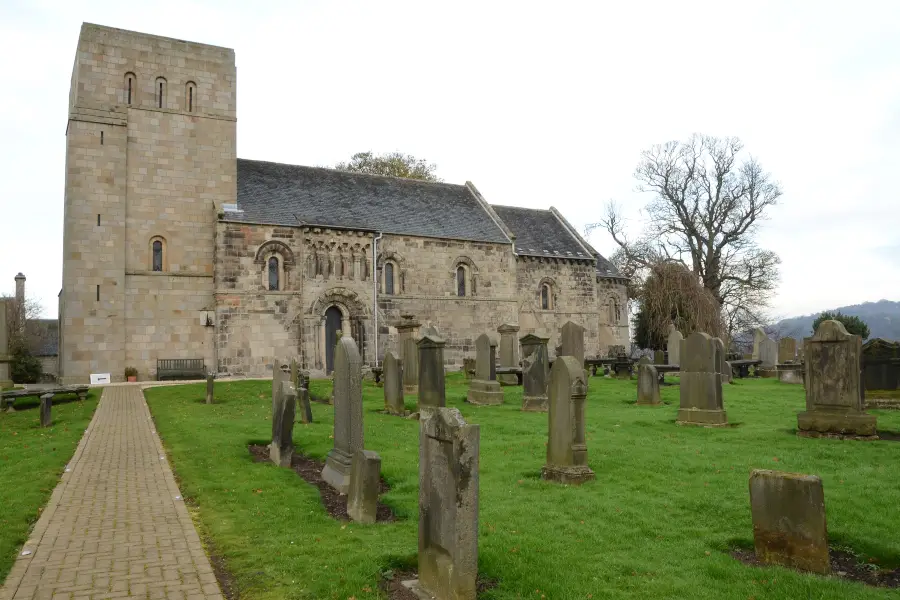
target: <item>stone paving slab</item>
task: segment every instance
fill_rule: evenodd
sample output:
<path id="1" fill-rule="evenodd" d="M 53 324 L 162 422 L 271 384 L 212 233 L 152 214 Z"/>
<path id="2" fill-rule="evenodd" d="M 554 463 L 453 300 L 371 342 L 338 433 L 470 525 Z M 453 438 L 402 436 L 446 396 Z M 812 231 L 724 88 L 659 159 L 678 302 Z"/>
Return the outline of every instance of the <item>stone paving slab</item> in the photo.
<path id="1" fill-rule="evenodd" d="M 214 572 L 183 502 L 141 390 L 136 387 L 106 387 L 91 422 L 72 459 L 0 591 L 0 600 L 57 599 L 74 600 L 125 598 L 197 600 L 223 600 Z"/>

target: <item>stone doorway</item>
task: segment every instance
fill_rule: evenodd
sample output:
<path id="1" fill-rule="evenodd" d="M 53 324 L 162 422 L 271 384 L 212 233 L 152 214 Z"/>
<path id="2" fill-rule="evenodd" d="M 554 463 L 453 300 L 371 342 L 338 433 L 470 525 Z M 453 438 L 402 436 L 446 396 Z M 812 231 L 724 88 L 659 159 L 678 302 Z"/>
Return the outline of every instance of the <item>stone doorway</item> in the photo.
<path id="1" fill-rule="evenodd" d="M 330 306 L 325 312 L 324 326 L 325 330 L 325 351 L 326 373 L 329 374 L 333 372 L 334 366 L 334 352 L 336 344 L 336 333 L 343 330 L 343 316 L 341 310 L 336 306 Z"/>

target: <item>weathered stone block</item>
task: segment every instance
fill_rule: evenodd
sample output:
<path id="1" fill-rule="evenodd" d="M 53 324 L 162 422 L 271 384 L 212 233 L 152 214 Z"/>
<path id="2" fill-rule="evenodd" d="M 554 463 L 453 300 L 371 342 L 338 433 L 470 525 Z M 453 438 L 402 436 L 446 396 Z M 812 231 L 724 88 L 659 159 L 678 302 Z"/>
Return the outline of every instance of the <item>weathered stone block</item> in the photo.
<path id="1" fill-rule="evenodd" d="M 523 401 L 522 410 L 540 412 L 546 412 L 548 408 L 548 401 L 547 390 L 549 383 L 549 359 L 547 345 L 549 338 L 533 334 L 528 334 L 520 339 L 523 355 Z"/>
<path id="2" fill-rule="evenodd" d="M 646 362 L 638 362 L 638 369 L 637 392 L 637 404 L 642 405 L 655 405 L 661 402 L 660 395 L 659 376 L 655 366 Z"/>
<path id="3" fill-rule="evenodd" d="M 214 401 L 214 384 L 215 378 L 214 374 L 211 373 L 207 375 L 206 390 L 206 404 L 212 404 Z"/>
<path id="4" fill-rule="evenodd" d="M 821 479 L 817 476 L 796 474 L 767 470 L 754 470 L 749 479 L 751 509 L 756 556 L 763 562 L 824 574 L 830 573 L 824 493 Z"/>
<path id="5" fill-rule="evenodd" d="M 353 456 L 350 479 L 347 506 L 348 514 L 352 520 L 362 523 L 372 523 L 376 522 L 378 497 L 380 488 L 380 475 L 381 461 L 380 457 L 376 452 L 367 450 L 358 450 Z"/>
<path id="6" fill-rule="evenodd" d="M 684 338 L 682 334 L 675 328 L 673 323 L 670 327 L 667 339 L 668 365 L 680 365 L 680 354 L 681 344 Z"/>
<path id="7" fill-rule="evenodd" d="M 571 356 L 575 358 L 583 368 L 585 355 L 584 335 L 585 331 L 584 327 L 568 320 L 562 327 L 560 333 L 560 348 L 557 356 Z"/>
<path id="8" fill-rule="evenodd" d="M 290 467 L 294 448 L 292 437 L 295 418 L 296 394 L 293 386 L 289 381 L 280 380 L 273 402 L 272 429 L 272 441 L 269 447 L 271 462 L 283 467 Z"/>
<path id="9" fill-rule="evenodd" d="M 486 334 L 481 334 L 476 340 L 476 378 L 470 381 L 467 399 L 469 403 L 477 405 L 493 405 L 502 404 L 504 396 L 500 384 L 496 380 L 496 365 L 495 361 L 496 343 Z"/>
<path id="10" fill-rule="evenodd" d="M 421 323 L 411 315 L 402 315 L 402 321 L 397 325 L 398 335 L 398 343 L 400 350 L 400 357 L 404 366 L 404 377 L 403 384 L 405 393 L 414 394 L 418 393 L 418 377 L 419 373 L 418 362 L 418 350 L 417 346 L 418 332 Z"/>
<path id="11" fill-rule="evenodd" d="M 549 429 L 547 452 L 547 461 L 542 470 L 542 478 L 566 484 L 579 484 L 594 479 L 594 472 L 587 466 L 587 448 L 585 438 L 585 402 L 587 390 L 586 376 L 582 365 L 575 357 L 563 356 L 556 359 L 550 372 L 548 421 Z"/>
<path id="12" fill-rule="evenodd" d="M 387 351 L 383 362 L 384 378 L 384 399 L 385 403 L 384 410 L 390 414 L 399 415 L 403 415 L 405 411 L 403 387 L 403 373 L 402 362 L 393 352 Z"/>
<path id="13" fill-rule="evenodd" d="M 446 343 L 444 339 L 428 333 L 420 339 L 417 346 L 419 354 L 418 361 L 418 406 L 445 406 L 446 402 L 445 379 L 443 360 L 443 351 Z"/>
<path id="14" fill-rule="evenodd" d="M 40 396 L 40 427 L 50 427 L 52 423 L 52 417 L 51 413 L 52 409 L 52 402 L 53 394 L 47 394 Z"/>
<path id="15" fill-rule="evenodd" d="M 725 425 L 727 421 L 723 405 L 721 376 L 718 372 L 717 348 L 712 338 L 707 334 L 700 332 L 694 332 L 681 342 L 679 350 L 680 357 L 680 405 L 677 420 L 680 424 L 694 424 L 707 426 L 716 425 Z"/>
<path id="16" fill-rule="evenodd" d="M 322 474 L 322 479 L 341 494 L 347 493 L 353 456 L 356 451 L 363 449 L 362 377 L 361 369 L 362 363 L 355 341 L 348 336 L 342 336 L 336 344 L 334 362 L 334 447 L 328 454 Z"/>
<path id="17" fill-rule="evenodd" d="M 499 358 L 501 367 L 519 367 L 519 346 L 517 334 L 520 329 L 518 325 L 508 324 L 502 324 L 497 330 L 500 335 L 499 348 Z M 502 385 L 509 385 L 513 386 L 518 385 L 518 377 L 514 374 L 497 375 L 498 382 Z"/>

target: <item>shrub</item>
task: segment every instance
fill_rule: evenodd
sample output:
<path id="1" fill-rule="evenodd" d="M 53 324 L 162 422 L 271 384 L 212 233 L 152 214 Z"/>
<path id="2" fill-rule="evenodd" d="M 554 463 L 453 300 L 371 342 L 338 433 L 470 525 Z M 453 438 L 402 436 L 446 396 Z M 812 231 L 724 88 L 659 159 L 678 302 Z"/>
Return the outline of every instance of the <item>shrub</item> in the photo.
<path id="1" fill-rule="evenodd" d="M 812 329 L 814 334 L 819 325 L 826 320 L 835 320 L 841 322 L 844 326 L 848 333 L 860 336 L 865 341 L 870 335 L 870 331 L 868 325 L 857 316 L 845 315 L 838 311 L 825 311 L 819 315 L 813 323 Z"/>
<path id="2" fill-rule="evenodd" d="M 139 374 L 138 373 L 137 369 L 133 367 L 126 367 L 124 371 L 125 378 L 131 377 L 135 377 Z"/>
<path id="3" fill-rule="evenodd" d="M 12 360 L 10 364 L 11 379 L 16 383 L 25 383 L 30 384 L 39 382 L 43 373 L 40 360 L 32 355 L 30 351 L 23 345 L 16 344 L 12 350 Z"/>

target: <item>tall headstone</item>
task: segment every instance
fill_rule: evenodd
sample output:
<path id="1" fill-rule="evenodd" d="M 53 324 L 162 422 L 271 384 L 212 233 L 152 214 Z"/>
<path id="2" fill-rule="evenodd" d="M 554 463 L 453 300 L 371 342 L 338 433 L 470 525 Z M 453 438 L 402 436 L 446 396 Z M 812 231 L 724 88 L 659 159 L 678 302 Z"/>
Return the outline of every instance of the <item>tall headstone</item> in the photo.
<path id="1" fill-rule="evenodd" d="M 797 341 L 792 337 L 783 337 L 778 342 L 778 363 L 780 364 L 796 362 Z"/>
<path id="2" fill-rule="evenodd" d="M 653 364 L 662 365 L 667 364 L 665 354 L 665 352 L 661 350 L 656 350 L 654 353 Z"/>
<path id="3" fill-rule="evenodd" d="M 718 371 L 718 355 L 716 343 L 709 335 L 701 332 L 694 332 L 682 341 L 679 349 L 680 359 L 680 406 L 677 421 L 682 424 L 692 424 L 708 426 L 722 426 L 727 424 L 726 414 L 723 407 L 722 390 L 722 378 Z"/>
<path id="4" fill-rule="evenodd" d="M 721 380 L 722 384 L 731 383 L 732 379 L 732 374 L 730 365 L 727 361 L 726 348 L 722 338 L 717 337 L 712 339 L 716 347 L 716 357 L 717 371 L 721 376 Z"/>
<path id="5" fill-rule="evenodd" d="M 8 320 L 7 311 L 7 301 L 0 298 L 0 389 L 11 387 L 13 383 L 10 376 L 10 367 L 9 363 L 11 359 L 9 348 Z"/>
<path id="6" fill-rule="evenodd" d="M 276 400 L 281 390 L 282 382 L 287 381 L 287 375 L 281 367 L 281 363 L 276 359 L 273 365 L 272 392 L 271 398 L 272 400 L 272 410 L 274 416 L 276 409 Z"/>
<path id="7" fill-rule="evenodd" d="M 594 472 L 587 466 L 587 448 L 585 438 L 585 404 L 587 389 L 586 377 L 582 362 L 571 356 L 563 356 L 556 359 L 550 372 L 548 421 L 549 425 L 549 437 L 547 447 L 547 461 L 542 470 L 542 479 L 568 484 L 579 484 L 595 478 Z"/>
<path id="8" fill-rule="evenodd" d="M 767 339 L 767 335 L 763 329 L 756 327 L 753 332 L 753 341 L 752 360 L 761 360 L 760 355 L 760 345 L 763 340 Z"/>
<path id="9" fill-rule="evenodd" d="M 442 338 L 429 334 L 422 337 L 417 344 L 419 354 L 418 361 L 418 405 L 420 409 L 424 406 L 442 407 L 446 405 L 445 379 L 443 351 L 446 341 Z"/>
<path id="10" fill-rule="evenodd" d="M 269 447 L 271 462 L 283 467 L 290 467 L 294 448 L 292 437 L 295 418 L 296 392 L 292 384 L 285 379 L 281 379 L 275 393 L 273 400 L 272 431 L 272 441 Z"/>
<path id="11" fill-rule="evenodd" d="M 778 343 L 770 338 L 766 337 L 759 341 L 758 350 L 758 359 L 762 361 L 761 365 L 758 367 L 761 369 L 770 370 L 775 368 L 778 360 Z"/>
<path id="12" fill-rule="evenodd" d="M 874 338 L 863 344 L 861 350 L 863 374 L 863 381 L 867 399 L 889 396 L 877 393 L 884 390 L 897 390 L 900 386 L 900 343 L 892 342 L 879 338 Z"/>
<path id="13" fill-rule="evenodd" d="M 444 600 L 475 600 L 478 565 L 479 426 L 467 424 L 456 408 L 441 408 L 424 407 L 420 416 L 419 483 L 419 509 L 418 580 L 402 582 L 422 597 Z"/>
<path id="14" fill-rule="evenodd" d="M 813 336 L 804 340 L 805 351 L 806 411 L 798 414 L 798 435 L 812 437 L 827 436 L 877 439 L 876 416 L 864 413 L 864 400 L 861 376 L 861 340 L 859 336 L 849 334 L 839 321 L 827 320 L 821 323 Z"/>
<path id="15" fill-rule="evenodd" d="M 758 559 L 762 562 L 824 574 L 831 573 L 827 539 L 827 531 L 824 493 L 821 479 L 817 476 L 805 475 L 767 470 L 754 470 L 749 481 L 755 552 Z"/>
<path id="16" fill-rule="evenodd" d="M 402 361 L 391 351 L 387 351 L 383 360 L 384 380 L 384 399 L 385 403 L 384 410 L 390 414 L 399 415 L 403 415 L 405 411 L 403 388 L 403 374 Z"/>
<path id="17" fill-rule="evenodd" d="M 349 480 L 353 456 L 356 451 L 363 449 L 362 363 L 355 341 L 348 336 L 342 336 L 336 344 L 334 362 L 334 447 L 328 454 L 322 476 L 323 480 L 340 493 L 346 493 L 349 487 Z"/>
<path id="18" fill-rule="evenodd" d="M 492 405 L 503 404 L 503 393 L 496 379 L 496 365 L 495 361 L 496 351 L 496 342 L 486 334 L 481 334 L 476 340 L 476 371 L 475 378 L 470 383 L 467 399 L 469 403 L 480 405 Z"/>
<path id="19" fill-rule="evenodd" d="M 681 344 L 684 338 L 682 334 L 676 329 L 674 325 L 670 325 L 667 341 L 668 363 L 670 365 L 680 365 L 680 356 Z"/>
<path id="20" fill-rule="evenodd" d="M 522 361 L 523 379 L 523 401 L 522 410 L 527 411 L 544 412 L 548 410 L 549 359 L 547 346 L 549 339 L 532 333 L 524 336 L 518 340 L 521 344 L 523 357 Z"/>
<path id="21" fill-rule="evenodd" d="M 418 330 L 421 324 L 414 319 L 413 315 L 402 315 L 402 319 L 401 323 L 397 325 L 399 353 L 404 366 L 404 378 L 403 380 L 404 392 L 410 394 L 416 394 L 418 382 L 418 350 L 417 346 L 418 334 Z"/>
<path id="22" fill-rule="evenodd" d="M 571 321 L 567 321 L 561 328 L 560 345 L 558 356 L 570 356 L 575 358 L 584 369 L 585 348 L 584 341 L 584 327 L 581 326 Z"/>
<path id="23" fill-rule="evenodd" d="M 375 523 L 377 515 L 377 504 L 380 487 L 380 475 L 381 461 L 380 457 L 376 452 L 367 450 L 358 450 L 354 455 L 352 462 L 349 489 L 347 501 L 347 511 L 350 518 L 354 521 L 362 523 Z"/>
<path id="24" fill-rule="evenodd" d="M 300 369 L 296 359 L 292 359 L 290 366 L 290 380 L 296 391 L 297 397 L 297 408 L 301 423 L 308 424 L 313 422 L 309 391 L 309 373 Z"/>
<path id="25" fill-rule="evenodd" d="M 637 404 L 642 405 L 655 405 L 661 403 L 660 392 L 659 377 L 656 367 L 650 362 L 648 357 L 644 357 L 638 362 L 637 369 L 638 378 L 637 385 Z"/>
<path id="26" fill-rule="evenodd" d="M 499 347 L 499 361 L 501 367 L 519 367 L 519 342 L 517 338 L 517 334 L 521 328 L 517 325 L 509 324 L 502 324 L 497 330 L 500 336 Z M 498 375 L 497 379 L 503 385 L 518 385 L 518 377 L 514 374 L 506 374 L 504 375 Z"/>
<path id="27" fill-rule="evenodd" d="M 214 401 L 214 385 L 215 377 L 213 373 L 209 373 L 207 376 L 206 389 L 206 404 L 212 404 Z"/>
<path id="28" fill-rule="evenodd" d="M 48 393 L 40 396 L 40 427 L 50 427 L 52 423 L 52 417 L 51 413 L 52 409 L 52 403 L 53 393 Z"/>

